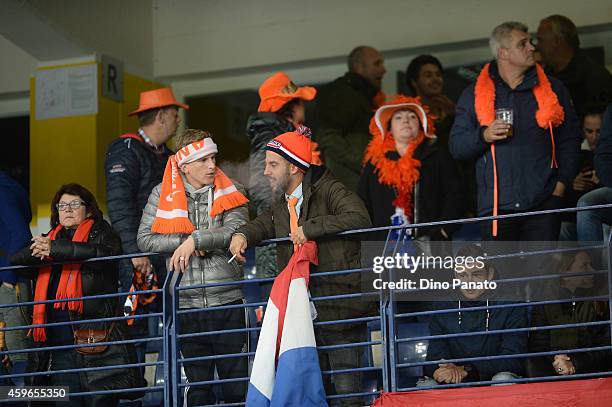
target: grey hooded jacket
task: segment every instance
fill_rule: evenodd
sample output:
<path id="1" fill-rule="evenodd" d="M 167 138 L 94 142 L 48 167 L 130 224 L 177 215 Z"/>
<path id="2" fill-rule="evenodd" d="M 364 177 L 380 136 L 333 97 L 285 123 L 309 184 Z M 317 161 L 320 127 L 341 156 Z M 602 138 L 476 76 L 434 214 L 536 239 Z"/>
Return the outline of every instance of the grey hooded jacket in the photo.
<path id="1" fill-rule="evenodd" d="M 237 228 L 245 224 L 248 219 L 247 205 L 238 207 L 211 218 L 209 214 L 214 189 L 211 185 L 196 190 L 183 179 L 186 189 L 188 204 L 188 215 L 195 228 L 191 235 L 195 242 L 196 250 L 204 251 L 205 255 L 201 257 L 195 256 L 191 257 L 187 268 L 180 283 L 180 287 L 235 281 L 243 278 L 242 268 L 235 261 L 229 264 L 228 248 L 232 235 Z M 173 252 L 190 235 L 184 234 L 159 234 L 151 231 L 160 197 L 161 183 L 152 190 L 142 216 L 137 238 L 139 250 L 164 253 L 168 255 L 166 261 L 168 267 Z M 179 308 L 198 308 L 222 305 L 244 298 L 240 284 L 216 287 L 181 290 L 179 297 Z M 244 189 L 236 183 L 236 187 L 244 194 Z"/>

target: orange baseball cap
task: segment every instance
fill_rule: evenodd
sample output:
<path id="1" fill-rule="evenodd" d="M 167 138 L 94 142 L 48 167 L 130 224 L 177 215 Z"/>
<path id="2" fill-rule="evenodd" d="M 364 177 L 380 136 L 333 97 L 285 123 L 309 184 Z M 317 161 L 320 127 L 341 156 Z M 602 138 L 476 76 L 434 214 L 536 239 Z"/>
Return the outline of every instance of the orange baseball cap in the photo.
<path id="1" fill-rule="evenodd" d="M 297 87 L 284 72 L 277 72 L 263 82 L 259 89 L 259 94 L 261 101 L 257 111 L 262 112 L 275 112 L 279 110 L 288 102 L 297 98 L 307 101 L 313 100 L 316 95 L 316 89 L 313 87 Z"/>
<path id="2" fill-rule="evenodd" d="M 176 106 L 185 109 L 189 109 L 188 105 L 178 102 L 175 97 L 171 89 L 171 88 L 166 87 L 143 92 L 140 95 L 139 105 L 138 109 L 128 114 L 128 117 L 144 111 L 152 109 L 170 106 Z"/>

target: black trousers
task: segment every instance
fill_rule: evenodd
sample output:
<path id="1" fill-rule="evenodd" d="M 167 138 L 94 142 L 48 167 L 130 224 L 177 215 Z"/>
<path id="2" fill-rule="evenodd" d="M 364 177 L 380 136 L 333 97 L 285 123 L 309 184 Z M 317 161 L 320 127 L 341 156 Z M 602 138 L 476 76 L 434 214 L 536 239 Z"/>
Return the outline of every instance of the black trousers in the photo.
<path id="1" fill-rule="evenodd" d="M 246 328 L 244 308 L 239 308 L 223 310 L 209 310 L 179 315 L 179 330 L 181 334 L 190 333 L 198 333 L 233 329 Z M 180 340 L 180 349 L 184 358 L 189 358 L 246 352 L 246 332 L 193 337 Z M 190 383 L 213 380 L 215 367 L 220 379 L 241 378 L 248 377 L 248 358 L 244 357 L 237 357 L 189 362 L 184 364 L 185 372 Z M 190 386 L 188 393 L 188 406 L 194 406 L 216 404 L 216 399 L 212 386 L 208 385 Z M 222 384 L 223 400 L 227 403 L 244 402 L 247 385 L 247 381 L 239 381 Z M 242 304 L 242 300 L 239 300 L 226 305 Z"/>
<path id="2" fill-rule="evenodd" d="M 560 233 L 562 217 L 560 213 L 553 214 L 529 216 L 498 221 L 498 237 L 492 237 L 492 222 L 482 222 L 481 229 L 483 240 L 493 242 L 487 250 L 489 255 L 518 253 L 522 251 L 528 252 L 539 251 L 549 251 L 556 248 Z M 507 259 L 497 265 L 498 277 L 511 278 L 530 277 L 547 274 L 550 256 L 526 256 L 525 258 L 513 257 Z M 536 300 L 541 290 L 549 284 L 549 280 L 536 280 L 503 284 L 500 288 L 509 299 L 522 300 Z M 551 196 L 538 206 L 529 211 L 535 211 L 559 209 L 564 206 L 562 197 Z M 507 211 L 500 211 L 500 215 L 512 213 Z M 494 242 L 504 242 L 502 245 Z"/>
<path id="3" fill-rule="evenodd" d="M 61 407 L 110 407 L 117 406 L 120 398 L 120 396 L 113 394 L 101 395 L 78 397 L 70 397 L 69 402 L 56 402 L 56 406 Z M 70 349 L 68 350 L 61 350 L 51 351 L 51 359 L 50 370 L 64 370 L 80 368 L 77 359 L 76 351 Z M 74 393 L 81 392 L 86 390 L 82 383 L 80 373 L 65 373 L 63 374 L 56 374 L 51 376 L 51 384 L 54 386 L 65 386 L 69 387 L 69 392 Z"/>
<path id="4" fill-rule="evenodd" d="M 529 216 L 498 221 L 498 233 L 497 237 L 492 237 L 492 222 L 481 222 L 481 229 L 483 240 L 514 241 L 518 242 L 531 241 L 558 241 L 561 224 L 561 214 L 548 214 L 550 215 Z M 529 211 L 536 211 L 558 209 L 563 208 L 563 199 L 552 195 L 538 206 Z M 499 211 L 500 216 L 516 212 L 504 211 Z"/>

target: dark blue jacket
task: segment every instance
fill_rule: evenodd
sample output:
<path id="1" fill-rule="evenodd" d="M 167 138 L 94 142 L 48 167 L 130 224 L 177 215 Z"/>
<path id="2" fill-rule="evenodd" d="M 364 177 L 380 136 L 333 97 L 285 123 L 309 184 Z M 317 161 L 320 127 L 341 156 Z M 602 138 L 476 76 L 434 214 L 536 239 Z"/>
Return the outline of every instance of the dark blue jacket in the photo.
<path id="1" fill-rule="evenodd" d="M 172 152 L 164 146 L 161 152 L 156 151 L 146 143 L 133 138 L 120 138 L 111 143 L 106 156 L 105 165 L 107 201 L 108 215 L 111 221 L 113 228 L 121 238 L 123 253 L 127 254 L 139 252 L 136 239 L 142 213 L 152 189 L 161 182 L 167 161 Z"/>
<path id="2" fill-rule="evenodd" d="M 527 333 L 508 333 L 493 335 L 482 335 L 430 340 L 428 345 L 427 356 L 428 361 L 456 359 L 482 356 L 526 353 L 528 348 Z M 461 311 L 461 325 L 458 312 L 435 314 L 430 321 L 430 335 L 437 335 L 484 331 L 486 327 L 486 311 Z M 468 375 L 463 382 L 485 380 L 490 380 L 497 372 L 510 372 L 520 375 L 524 373 L 523 359 L 515 358 L 488 360 L 467 363 L 457 362 L 456 365 L 468 367 Z M 523 328 L 527 326 L 527 316 L 525 307 L 510 307 L 489 310 L 489 331 L 502 329 Z M 485 301 L 461 301 L 461 309 L 486 305 Z M 424 366 L 424 374 L 432 378 L 438 364 Z M 458 308 L 458 302 L 439 303 L 439 309 L 451 309 Z M 497 305 L 502 303 L 490 301 L 488 305 Z"/>
<path id="3" fill-rule="evenodd" d="M 9 258 L 30 243 L 32 236 L 29 228 L 29 224 L 32 218 L 29 200 L 26 191 L 14 180 L 5 173 L 0 170 L 0 267 L 9 265 Z M 5 271 L 0 273 L 0 283 L 4 281 L 13 284 L 19 279 L 14 272 Z"/>
<path id="4" fill-rule="evenodd" d="M 514 114 L 513 135 L 507 139 L 496 143 L 496 153 L 499 199 L 499 210 L 520 212 L 532 209 L 544 202 L 551 194 L 558 180 L 570 188 L 578 171 L 581 136 L 576 115 L 568 92 L 562 83 L 556 79 L 549 77 L 552 88 L 565 112 L 565 120 L 554 132 L 558 169 L 551 168 L 552 148 L 549 131 L 538 126 L 535 117 L 537 102 L 531 89 L 538 83 L 535 67 L 530 68 L 525 74 L 523 82 L 513 91 L 499 76 L 496 63 L 492 62 L 488 71 L 496 86 L 495 108 L 513 108 Z M 478 193 L 478 210 L 480 216 L 492 213 L 494 180 L 490 146 L 482 137 L 485 127 L 480 126 L 475 113 L 474 102 L 474 85 L 470 85 L 463 93 L 458 102 L 455 121 L 450 135 L 449 144 L 450 151 L 454 158 L 462 160 L 476 159 L 476 181 Z"/>
<path id="5" fill-rule="evenodd" d="M 609 104 L 604 114 L 602 127 L 594 158 L 594 163 L 596 171 L 601 183 L 602 184 L 607 187 L 612 187 L 612 104 Z"/>

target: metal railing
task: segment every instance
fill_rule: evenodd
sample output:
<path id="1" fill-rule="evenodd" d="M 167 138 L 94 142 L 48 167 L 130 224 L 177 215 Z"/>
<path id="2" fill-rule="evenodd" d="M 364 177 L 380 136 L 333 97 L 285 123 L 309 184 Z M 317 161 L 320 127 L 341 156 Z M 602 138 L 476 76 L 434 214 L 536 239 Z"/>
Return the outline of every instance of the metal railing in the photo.
<path id="1" fill-rule="evenodd" d="M 609 260 L 607 270 L 592 273 L 608 276 L 608 294 L 604 295 L 567 299 L 490 305 L 486 307 L 455 308 L 402 313 L 396 311 L 397 300 L 393 291 L 363 292 L 312 298 L 313 302 L 368 298 L 378 304 L 378 314 L 349 319 L 314 322 L 315 329 L 344 324 L 360 324 L 365 334 L 367 324 L 380 326 L 372 329 L 380 332 L 380 339 L 366 338 L 358 342 L 317 346 L 322 351 L 357 348 L 365 350 L 369 357 L 369 362 L 360 363 L 360 367 L 347 369 L 322 369 L 323 377 L 335 377 L 341 374 L 371 374 L 372 387 L 348 394 L 328 394 L 328 400 L 357 397 L 370 401 L 382 391 L 411 391 L 423 389 L 422 387 L 402 387 L 398 384 L 402 374 L 401 369 L 444 363 L 457 363 L 500 360 L 510 358 L 523 359 L 565 353 L 569 354 L 590 351 L 612 351 L 612 345 L 596 346 L 580 349 L 569 349 L 546 352 L 494 355 L 446 360 L 422 360 L 400 364 L 398 346 L 406 343 L 486 335 L 521 334 L 572 327 L 610 326 L 612 319 L 565 325 L 555 325 L 456 333 L 441 335 L 420 335 L 400 339 L 397 329 L 401 319 L 461 312 L 477 312 L 487 308 L 491 310 L 513 307 L 530 307 L 564 303 L 570 301 L 605 300 L 612 303 L 612 269 Z M 241 309 L 253 319 L 254 310 L 267 304 L 266 299 L 260 298 L 250 302 L 197 309 L 179 309 L 179 299 L 182 291 L 227 286 L 238 286 L 244 289 L 248 286 L 270 283 L 273 279 L 254 279 L 180 287 L 182 274 L 168 273 L 161 289 L 142 291 L 133 294 L 158 294 L 161 305 L 161 312 L 129 316 L 116 316 L 107 318 L 6 327 L 0 331 L 24 330 L 39 327 L 69 326 L 91 322 L 120 322 L 132 319 L 160 319 L 162 326 L 162 335 L 145 338 L 126 339 L 82 346 L 145 344 L 151 342 L 161 342 L 160 361 L 117 365 L 0 375 L 0 379 L 29 378 L 125 368 L 144 368 L 148 366 L 163 370 L 163 382 L 135 389 L 84 391 L 70 394 L 71 397 L 137 392 L 162 392 L 164 406 L 181 406 L 187 387 L 193 388 L 243 382 L 248 383 L 249 376 L 214 379 L 190 383 L 184 379 L 183 366 L 188 363 L 245 357 L 251 363 L 255 353 L 254 347 L 239 353 L 204 355 L 184 358 L 181 353 L 181 340 L 242 333 L 250 339 L 257 340 L 261 327 L 246 325 L 240 328 L 190 333 L 184 333 L 179 324 L 179 316 L 223 310 Z M 399 232 L 401 237 L 407 230 L 454 224 L 466 224 L 492 220 L 610 208 L 612 205 L 598 205 L 591 207 L 541 211 L 507 215 L 481 217 L 458 220 L 352 230 L 339 235 L 350 235 L 377 232 L 388 232 L 383 254 L 399 252 L 399 239 L 391 240 L 391 232 Z M 551 376 L 532 378 L 518 378 L 507 382 L 518 383 L 547 380 L 562 380 L 612 375 L 612 370 L 594 373 L 582 373 L 566 376 Z M 6 355 L 76 349 L 77 345 L 62 345 L 0 351 L 0 359 Z M 356 273 L 369 273 L 373 269 L 364 268 L 312 274 L 312 282 L 321 277 L 339 276 Z M 161 255 L 157 253 L 139 253 L 135 254 L 91 259 L 83 262 L 114 261 L 136 257 Z M 37 304 L 50 304 L 74 300 L 31 301 L 15 304 L 0 304 L 0 309 L 19 306 L 28 307 Z M 436 388 L 450 388 L 501 383 L 488 380 L 482 380 L 477 382 L 437 385 Z M 82 300 L 125 298 L 126 292 L 82 297 Z M 559 274 L 542 277 L 534 276 L 506 280 L 510 281 L 528 281 L 540 278 L 560 278 Z M 379 348 L 382 362 L 377 367 L 372 360 L 375 346 Z M 261 245 L 289 241 L 288 237 L 264 241 Z M 33 266 L 0 267 L 0 271 L 29 268 Z M 601 246 L 610 251 L 610 238 Z M 223 405 L 244 405 L 243 401 Z M 526 256 L 525 252 L 514 255 Z"/>

